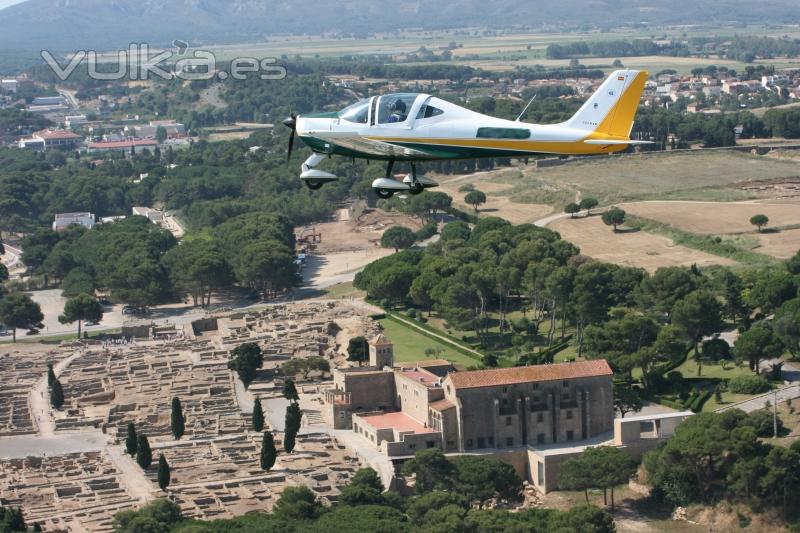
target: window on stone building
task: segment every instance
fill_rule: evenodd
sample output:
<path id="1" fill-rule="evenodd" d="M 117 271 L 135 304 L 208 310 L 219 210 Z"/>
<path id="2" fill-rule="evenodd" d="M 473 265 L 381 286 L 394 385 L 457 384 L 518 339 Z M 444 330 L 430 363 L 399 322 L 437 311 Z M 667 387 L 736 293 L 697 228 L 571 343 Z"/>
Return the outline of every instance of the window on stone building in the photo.
<path id="1" fill-rule="evenodd" d="M 483 437 L 479 437 L 477 440 L 477 444 L 479 449 L 481 449 L 485 448 L 485 440 Z"/>
<path id="2" fill-rule="evenodd" d="M 544 421 L 544 417 L 543 413 L 538 413 L 537 416 L 537 421 L 538 423 L 542 423 Z"/>
<path id="3" fill-rule="evenodd" d="M 564 388 L 568 388 L 569 386 L 569 381 L 564 381 L 563 380 L 562 385 Z"/>
<path id="4" fill-rule="evenodd" d="M 409 446 L 410 449 L 415 449 L 416 447 L 417 446 L 413 443 L 410 443 Z"/>
<path id="5" fill-rule="evenodd" d="M 533 390 L 537 390 L 539 389 L 539 385 L 538 383 L 534 383 L 532 386 Z"/>
<path id="6" fill-rule="evenodd" d="M 509 416 L 507 416 L 505 422 L 506 422 L 506 426 L 511 426 L 512 424 L 512 418 Z"/>
<path id="7" fill-rule="evenodd" d="M 493 436 L 489 436 L 488 438 L 488 442 L 490 446 L 494 446 L 494 440 Z"/>
<path id="8" fill-rule="evenodd" d="M 514 443 L 514 439 L 512 437 L 508 437 L 506 440 L 506 446 L 509 447 L 513 447 Z"/>
<path id="9" fill-rule="evenodd" d="M 539 433 L 537 436 L 537 443 L 540 444 L 544 444 L 545 442 L 545 438 L 546 438 L 544 433 Z"/>
<path id="10" fill-rule="evenodd" d="M 573 413 L 571 410 L 567 410 L 566 413 L 566 419 L 571 420 L 573 417 Z"/>
<path id="11" fill-rule="evenodd" d="M 566 437 L 568 441 L 570 441 L 574 440 L 574 431 L 570 430 L 568 430 L 566 434 Z"/>
<path id="12" fill-rule="evenodd" d="M 467 439 L 467 443 L 466 447 L 469 449 L 471 449 L 473 446 L 473 440 L 471 439 Z"/>
<path id="13" fill-rule="evenodd" d="M 428 441 L 426 442 L 427 448 L 434 448 L 435 446 L 435 442 L 433 441 Z"/>

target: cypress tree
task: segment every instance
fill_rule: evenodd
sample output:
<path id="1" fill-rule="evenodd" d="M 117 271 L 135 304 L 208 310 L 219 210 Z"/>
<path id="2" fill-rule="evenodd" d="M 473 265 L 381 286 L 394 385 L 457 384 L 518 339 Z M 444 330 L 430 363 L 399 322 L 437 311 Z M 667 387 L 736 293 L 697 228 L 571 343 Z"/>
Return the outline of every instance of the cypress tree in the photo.
<path id="1" fill-rule="evenodd" d="M 285 418 L 285 425 L 284 448 L 286 452 L 291 453 L 295 446 L 295 440 L 301 426 L 302 417 L 302 413 L 298 404 L 296 403 L 291 403 L 287 406 Z"/>
<path id="2" fill-rule="evenodd" d="M 142 469 L 146 469 L 150 467 L 152 463 L 152 453 L 147 436 L 145 435 L 139 435 L 137 443 L 137 453 L 136 457 L 137 463 Z"/>
<path id="3" fill-rule="evenodd" d="M 55 379 L 52 384 L 51 391 L 50 400 L 51 398 L 51 404 L 54 408 L 59 409 L 63 406 L 64 402 L 64 393 L 63 388 L 59 380 Z"/>
<path id="4" fill-rule="evenodd" d="M 133 457 L 136 455 L 138 446 L 136 431 L 134 423 L 130 422 L 127 426 L 126 448 L 126 452 Z"/>
<path id="5" fill-rule="evenodd" d="M 297 390 L 294 381 L 290 379 L 286 379 L 283 386 L 283 395 L 287 400 L 297 402 L 299 398 Z"/>
<path id="6" fill-rule="evenodd" d="M 182 406 L 179 397 L 174 397 L 172 401 L 171 418 L 171 430 L 175 439 L 178 440 L 182 437 L 185 431 L 185 418 L 182 411 Z"/>
<path id="7" fill-rule="evenodd" d="M 53 367 L 53 363 L 49 362 L 47 365 L 47 374 L 48 386 L 51 387 L 56 379 L 56 378 Z"/>
<path id="8" fill-rule="evenodd" d="M 260 399 L 256 398 L 252 415 L 252 427 L 254 431 L 258 432 L 262 432 L 265 424 L 265 419 Z"/>
<path id="9" fill-rule="evenodd" d="M 166 489 L 169 486 L 171 478 L 171 472 L 170 467 L 164 455 L 160 454 L 158 466 L 158 473 L 157 477 L 159 486 L 162 491 Z"/>
<path id="10" fill-rule="evenodd" d="M 274 438 L 271 432 L 263 432 L 262 447 L 260 457 L 260 462 L 262 470 L 268 471 L 273 467 L 276 461 L 277 453 L 274 442 Z"/>

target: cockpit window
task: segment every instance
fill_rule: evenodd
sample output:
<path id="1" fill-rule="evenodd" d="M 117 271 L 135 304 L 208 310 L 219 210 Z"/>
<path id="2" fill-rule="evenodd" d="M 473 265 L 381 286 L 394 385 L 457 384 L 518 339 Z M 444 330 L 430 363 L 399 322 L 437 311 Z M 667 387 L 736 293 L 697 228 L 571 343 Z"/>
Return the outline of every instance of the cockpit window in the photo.
<path id="1" fill-rule="evenodd" d="M 417 115 L 416 119 L 423 119 L 438 116 L 444 113 L 444 111 L 440 109 L 430 105 L 423 105 L 420 109 Z"/>
<path id="2" fill-rule="evenodd" d="M 378 112 L 378 122 L 381 124 L 394 123 L 401 123 L 406 121 L 417 96 L 416 94 L 392 94 L 381 97 Z"/>
<path id="3" fill-rule="evenodd" d="M 365 99 L 354 104 L 340 111 L 338 115 L 341 119 L 349 122 L 363 124 L 367 124 L 369 111 L 369 99 Z"/>

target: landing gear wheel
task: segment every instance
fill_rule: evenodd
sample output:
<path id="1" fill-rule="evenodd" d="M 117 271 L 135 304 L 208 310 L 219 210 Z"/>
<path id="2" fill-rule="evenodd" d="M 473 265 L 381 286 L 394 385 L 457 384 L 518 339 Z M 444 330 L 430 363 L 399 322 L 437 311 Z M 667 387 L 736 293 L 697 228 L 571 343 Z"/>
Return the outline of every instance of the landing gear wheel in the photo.
<path id="1" fill-rule="evenodd" d="M 306 179 L 305 184 L 310 190 L 315 191 L 320 189 L 324 184 L 324 183 L 320 181 L 311 180 L 307 180 Z"/>
<path id="2" fill-rule="evenodd" d="M 421 194 L 425 190 L 423 185 L 421 183 L 417 182 L 410 185 L 409 193 L 412 195 L 417 195 Z"/>
<path id="3" fill-rule="evenodd" d="M 375 189 L 375 192 L 378 197 L 382 199 L 389 199 L 393 197 L 394 193 L 395 192 L 389 189 L 382 189 L 378 188 L 380 189 Z"/>

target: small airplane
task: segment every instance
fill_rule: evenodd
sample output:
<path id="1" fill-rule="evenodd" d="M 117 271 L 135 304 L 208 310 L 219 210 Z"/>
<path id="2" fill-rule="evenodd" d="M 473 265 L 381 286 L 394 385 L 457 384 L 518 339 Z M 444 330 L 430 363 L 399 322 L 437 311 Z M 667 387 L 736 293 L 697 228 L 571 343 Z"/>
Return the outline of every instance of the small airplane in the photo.
<path id="1" fill-rule="evenodd" d="M 609 153 L 625 150 L 628 146 L 649 143 L 630 139 L 630 134 L 648 73 L 635 70 L 617 70 L 611 74 L 574 116 L 565 122 L 551 125 L 539 125 L 520 122 L 521 115 L 515 122 L 480 114 L 428 94 L 400 93 L 377 96 L 362 100 L 340 111 L 289 117 L 282 123 L 292 130 L 288 150 L 290 159 L 296 135 L 314 152 L 302 165 L 300 178 L 313 191 L 338 178 L 334 175 L 315 168 L 327 157 L 334 155 L 388 162 L 385 177 L 374 181 L 372 185 L 379 198 L 389 198 L 396 193 L 405 192 L 415 195 L 438 185 L 433 179 L 417 174 L 416 163 L 425 161 L 499 157 L 523 157 L 538 154 L 577 155 Z M 397 160 L 410 162 L 411 171 L 401 182 L 393 178 L 392 171 Z"/>

